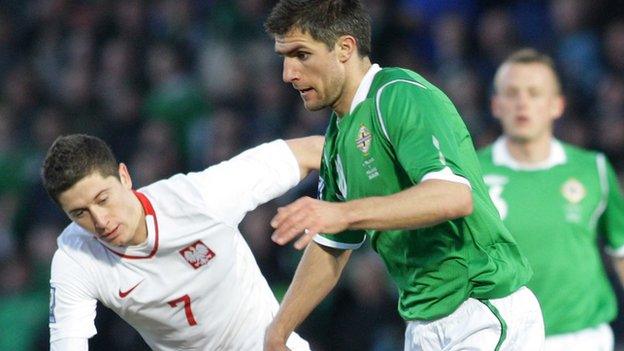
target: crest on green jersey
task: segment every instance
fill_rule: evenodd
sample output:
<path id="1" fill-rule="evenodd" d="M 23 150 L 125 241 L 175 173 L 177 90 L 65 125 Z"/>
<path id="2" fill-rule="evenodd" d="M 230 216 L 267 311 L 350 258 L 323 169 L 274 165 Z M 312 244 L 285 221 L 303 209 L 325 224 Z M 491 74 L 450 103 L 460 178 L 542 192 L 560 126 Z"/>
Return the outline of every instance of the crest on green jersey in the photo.
<path id="1" fill-rule="evenodd" d="M 563 185 L 561 189 L 562 194 L 567 201 L 572 204 L 577 204 L 582 201 L 585 197 L 587 193 L 585 188 L 581 182 L 574 178 L 570 178 L 570 179 L 566 181 Z"/>
<path id="2" fill-rule="evenodd" d="M 361 124 L 360 128 L 359 128 L 356 140 L 356 145 L 358 149 L 366 155 L 369 151 L 372 140 L 372 135 L 369 130 L 365 125 Z"/>

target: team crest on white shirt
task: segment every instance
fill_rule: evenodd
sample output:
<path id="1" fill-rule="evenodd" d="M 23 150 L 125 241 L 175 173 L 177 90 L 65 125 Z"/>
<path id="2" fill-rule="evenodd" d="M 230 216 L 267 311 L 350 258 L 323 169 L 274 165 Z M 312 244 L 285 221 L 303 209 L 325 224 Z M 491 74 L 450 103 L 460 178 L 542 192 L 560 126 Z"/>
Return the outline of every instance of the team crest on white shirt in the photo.
<path id="1" fill-rule="evenodd" d="M 359 150 L 366 155 L 368 152 L 370 148 L 372 140 L 372 135 L 369 129 L 363 124 L 362 123 L 358 131 L 356 141 L 356 145 Z"/>
<path id="2" fill-rule="evenodd" d="M 211 259 L 215 257 L 215 253 L 200 240 L 191 245 L 179 251 L 182 256 L 195 270 L 202 266 L 207 264 Z"/>

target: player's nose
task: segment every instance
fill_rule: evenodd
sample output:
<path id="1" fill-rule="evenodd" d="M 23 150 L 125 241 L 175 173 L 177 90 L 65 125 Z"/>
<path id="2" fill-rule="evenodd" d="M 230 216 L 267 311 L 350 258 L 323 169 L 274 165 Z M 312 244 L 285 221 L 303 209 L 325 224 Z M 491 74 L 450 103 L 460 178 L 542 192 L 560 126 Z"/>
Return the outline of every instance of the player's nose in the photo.
<path id="1" fill-rule="evenodd" d="M 108 222 L 108 215 L 105 211 L 97 209 L 93 209 L 90 211 L 93 222 L 96 229 L 103 230 L 105 229 Z"/>
<path id="2" fill-rule="evenodd" d="M 286 57 L 284 60 L 283 65 L 283 81 L 286 83 L 290 83 L 298 79 L 298 74 L 294 63 L 291 58 Z"/>
<path id="3" fill-rule="evenodd" d="M 527 107 L 530 97 L 528 93 L 526 92 L 521 92 L 517 95 L 516 100 L 516 104 L 517 108 L 523 109 Z"/>

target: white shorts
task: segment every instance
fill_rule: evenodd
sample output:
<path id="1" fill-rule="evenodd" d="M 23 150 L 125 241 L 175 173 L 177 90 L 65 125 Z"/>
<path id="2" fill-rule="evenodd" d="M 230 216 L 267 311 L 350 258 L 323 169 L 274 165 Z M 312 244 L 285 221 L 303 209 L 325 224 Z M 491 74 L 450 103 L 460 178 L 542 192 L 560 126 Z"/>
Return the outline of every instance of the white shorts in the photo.
<path id="1" fill-rule="evenodd" d="M 308 342 L 299 336 L 297 333 L 293 332 L 289 337 L 287 340 L 286 345 L 291 351 L 310 351 L 310 348 Z"/>
<path id="2" fill-rule="evenodd" d="M 544 351 L 613 351 L 614 347 L 614 338 L 612 330 L 608 324 L 604 323 L 596 327 L 584 329 L 579 331 L 551 336 L 547 337 L 545 343 Z"/>
<path id="3" fill-rule="evenodd" d="M 460 305 L 458 309 L 450 315 L 434 321 L 408 321 L 405 336 L 405 351 L 457 351 L 461 350 L 482 351 L 541 351 L 544 343 L 544 326 L 540 306 L 534 294 L 525 286 L 510 295 L 503 298 L 484 301 L 470 298 Z"/>

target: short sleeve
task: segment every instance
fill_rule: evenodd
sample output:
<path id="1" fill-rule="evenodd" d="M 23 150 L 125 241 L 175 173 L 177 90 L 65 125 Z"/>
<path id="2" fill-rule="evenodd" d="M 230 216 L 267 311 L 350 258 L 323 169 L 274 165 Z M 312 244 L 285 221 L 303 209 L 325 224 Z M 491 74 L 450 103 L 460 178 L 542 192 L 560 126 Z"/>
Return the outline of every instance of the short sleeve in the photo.
<path id="1" fill-rule="evenodd" d="M 300 172 L 297 160 L 285 141 L 277 140 L 248 150 L 229 160 L 208 168 L 201 172 L 189 173 L 188 175 L 203 196 L 208 208 L 227 224 L 237 226 L 247 212 L 266 202 L 283 194 L 298 183 L 300 178 Z"/>
<path id="2" fill-rule="evenodd" d="M 376 96 L 377 114 L 382 132 L 393 147 L 399 162 L 415 184 L 430 179 L 442 179 L 461 183 L 471 186 L 460 165 L 458 124 L 456 119 L 460 118 L 450 100 L 439 91 L 416 82 L 405 80 L 398 80 L 389 83 L 379 89 Z"/>
<path id="3" fill-rule="evenodd" d="M 624 201 L 615 172 L 610 164 L 602 154 L 598 154 L 597 160 L 599 172 L 603 189 L 606 194 L 606 207 L 598 223 L 599 232 L 605 235 L 609 250 L 612 255 L 619 257 L 624 257 Z"/>
<path id="4" fill-rule="evenodd" d="M 59 248 L 52 259 L 50 287 L 50 313 L 49 317 L 50 339 L 51 343 L 64 338 L 89 338 L 96 334 L 94 321 L 96 314 L 96 307 L 97 301 L 92 292 L 87 275 L 83 268 L 64 251 Z"/>

